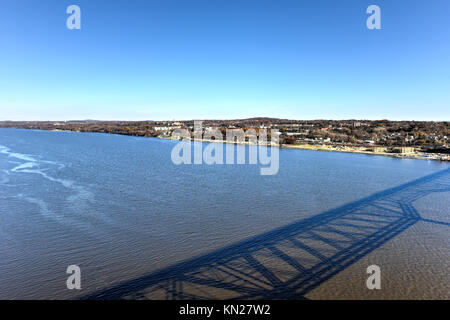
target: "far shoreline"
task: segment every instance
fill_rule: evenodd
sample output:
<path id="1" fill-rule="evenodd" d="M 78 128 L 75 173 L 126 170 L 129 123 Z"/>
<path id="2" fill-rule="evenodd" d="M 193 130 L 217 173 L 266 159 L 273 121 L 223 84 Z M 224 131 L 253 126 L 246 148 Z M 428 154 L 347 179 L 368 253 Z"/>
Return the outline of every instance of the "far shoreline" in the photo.
<path id="1" fill-rule="evenodd" d="M 343 149 L 338 149 L 337 146 L 329 145 L 322 145 L 300 144 L 295 145 L 289 144 L 274 145 L 269 143 L 262 146 L 284 149 L 290 149 L 331 152 L 342 153 L 362 154 L 374 156 L 382 156 L 400 159 L 407 159 L 428 160 L 444 162 L 450 161 L 450 159 L 443 159 L 435 155 L 434 157 L 426 153 L 415 152 L 402 154 L 400 153 L 376 152 L 357 149 L 357 147 L 339 146 Z M 86 133 L 98 133 L 102 134 L 146 138 L 151 138 L 163 140 L 178 141 L 183 141 L 178 139 L 173 139 L 172 137 L 154 136 L 142 136 L 130 134 L 115 133 L 91 131 L 77 131 L 73 130 L 49 129 L 21 128 L 8 128 L 0 127 L 3 129 L 18 129 L 34 131 L 57 132 Z M 248 142 L 233 142 L 225 140 L 195 139 L 192 138 L 187 141 L 207 143 L 214 143 L 231 144 L 240 145 L 257 146 L 259 145 Z"/>

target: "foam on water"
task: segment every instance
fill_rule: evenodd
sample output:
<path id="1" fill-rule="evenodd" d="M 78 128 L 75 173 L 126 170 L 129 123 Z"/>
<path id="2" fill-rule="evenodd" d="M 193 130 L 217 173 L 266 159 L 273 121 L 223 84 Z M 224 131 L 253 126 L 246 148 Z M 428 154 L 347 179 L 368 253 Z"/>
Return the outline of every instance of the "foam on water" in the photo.
<path id="1" fill-rule="evenodd" d="M 36 205 L 40 214 L 45 218 L 88 234 L 99 234 L 93 226 L 101 223 L 104 225 L 114 225 L 105 213 L 93 212 L 91 206 L 94 199 L 94 194 L 88 185 L 80 185 L 75 180 L 62 178 L 66 164 L 60 162 L 43 159 L 39 156 L 21 153 L 12 151 L 9 147 L 0 144 L 0 153 L 15 159 L 8 162 L 15 166 L 11 169 L 4 169 L 0 175 L 0 185 L 3 187 L 22 187 L 19 194 L 12 197 Z M 47 181 L 61 186 L 56 186 L 56 192 L 62 188 L 70 190 L 70 194 L 60 198 L 66 208 L 65 212 L 59 214 L 51 208 L 51 203 L 55 200 L 47 199 L 47 195 L 37 197 L 35 191 L 24 192 L 26 184 L 18 184 L 14 176 L 25 174 L 38 175 Z"/>
<path id="2" fill-rule="evenodd" d="M 8 155 L 9 157 L 13 157 L 21 160 L 33 162 L 38 161 L 29 155 L 25 154 L 12 152 L 11 153 L 9 148 L 5 146 L 1 145 L 0 146 L 0 153 Z"/>
<path id="3" fill-rule="evenodd" d="M 87 211 L 88 206 L 93 197 L 93 193 L 89 191 L 86 187 L 77 184 L 72 180 L 60 178 L 56 178 L 47 172 L 57 169 L 61 170 L 67 167 L 63 164 L 58 162 L 47 160 L 39 160 L 33 155 L 14 152 L 8 147 L 0 144 L 0 153 L 25 162 L 13 161 L 8 161 L 15 164 L 15 167 L 9 170 L 2 170 L 3 174 L 0 177 L 0 184 L 5 185 L 11 181 L 10 177 L 11 173 L 20 174 L 32 174 L 39 175 L 48 181 L 59 184 L 63 187 L 71 190 L 74 192 L 65 199 L 70 202 L 79 209 L 83 209 Z M 18 197 L 28 202 L 38 205 L 41 214 L 45 217 L 50 218 L 62 223 L 68 221 L 67 217 L 57 217 L 52 213 L 44 199 L 40 199 L 27 195 L 19 194 Z"/>
<path id="4" fill-rule="evenodd" d="M 25 169 L 32 168 L 38 165 L 34 162 L 27 162 L 22 164 L 21 164 L 17 166 L 10 170 L 13 172 L 14 172 Z"/>

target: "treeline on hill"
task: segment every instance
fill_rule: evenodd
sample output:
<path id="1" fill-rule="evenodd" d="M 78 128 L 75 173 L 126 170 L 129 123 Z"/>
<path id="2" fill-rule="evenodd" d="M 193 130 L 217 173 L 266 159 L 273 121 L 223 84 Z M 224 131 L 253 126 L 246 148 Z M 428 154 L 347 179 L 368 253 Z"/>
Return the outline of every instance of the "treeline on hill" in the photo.
<path id="1" fill-rule="evenodd" d="M 107 121 L 78 121 L 56 122 L 16 122 L 8 121 L 6 122 L 0 122 L 0 127 L 11 128 L 19 128 L 43 130 L 63 130 L 81 132 L 94 132 L 137 136 L 150 137 L 155 137 L 159 134 L 153 130 L 153 124 L 149 122 L 129 122 Z"/>
<path id="2" fill-rule="evenodd" d="M 374 121 L 362 120 L 289 120 L 269 118 L 254 118 L 250 119 L 226 120 L 206 120 L 202 123 L 203 128 L 210 127 L 218 127 L 225 135 L 225 130 L 231 128 L 254 129 L 278 129 L 281 133 L 280 142 L 286 144 L 294 144 L 300 141 L 314 141 L 322 143 L 360 144 L 369 143 L 382 146 L 425 146 L 432 148 L 448 147 L 448 139 L 450 135 L 450 122 L 400 121 L 378 120 Z M 87 121 L 41 122 L 20 122 L 8 121 L 0 122 L 0 127 L 36 129 L 47 130 L 66 130 L 84 132 L 97 132 L 150 137 L 155 137 L 161 135 L 169 136 L 174 127 L 184 127 L 193 130 L 193 120 L 183 121 L 104 121 L 85 120 Z"/>

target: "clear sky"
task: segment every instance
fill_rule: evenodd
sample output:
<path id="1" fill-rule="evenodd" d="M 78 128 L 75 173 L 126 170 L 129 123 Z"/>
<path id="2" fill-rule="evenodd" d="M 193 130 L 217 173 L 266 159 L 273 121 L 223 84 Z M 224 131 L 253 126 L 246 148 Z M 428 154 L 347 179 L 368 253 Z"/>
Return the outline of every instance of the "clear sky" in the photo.
<path id="1" fill-rule="evenodd" d="M 75 119 L 136 120 L 238 118 L 264 116 L 297 119 L 379 119 L 450 120 L 450 1 L 446 0 L 230 0 L 38 0 L 2 0 L 0 6 L 0 120 L 64 120 Z M 66 8 L 73 3 L 81 7 L 81 30 L 68 30 L 66 26 Z M 366 8 L 372 4 L 380 5 L 382 30 L 369 30 L 366 26 Z"/>

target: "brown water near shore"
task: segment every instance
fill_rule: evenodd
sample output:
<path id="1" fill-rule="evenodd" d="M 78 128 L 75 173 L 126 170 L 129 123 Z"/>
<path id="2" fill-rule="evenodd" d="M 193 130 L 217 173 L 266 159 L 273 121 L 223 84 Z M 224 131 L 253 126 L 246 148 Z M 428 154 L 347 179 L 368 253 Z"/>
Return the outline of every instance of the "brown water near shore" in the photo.
<path id="1" fill-rule="evenodd" d="M 314 299 L 414 299 L 441 299 L 446 300 L 450 299 L 450 213 L 443 217 L 440 212 L 448 210 L 450 206 L 450 191 L 438 194 L 432 194 L 416 201 L 415 206 L 418 212 L 427 219 L 444 222 L 444 224 L 437 223 L 430 221 L 419 221 L 409 228 L 374 251 L 307 294 L 305 298 Z M 381 290 L 368 290 L 365 283 L 369 276 L 366 272 L 366 268 L 374 264 L 381 267 Z"/>

